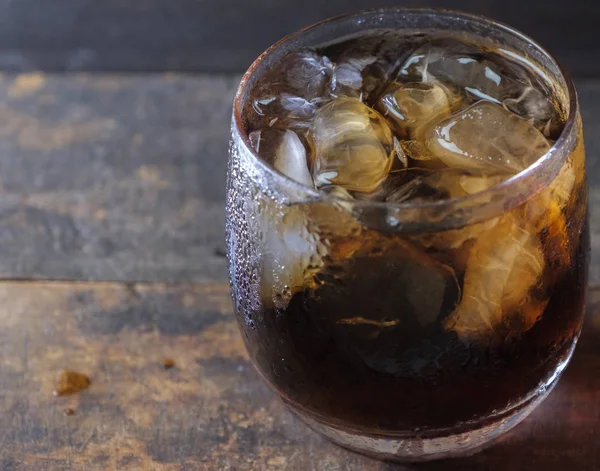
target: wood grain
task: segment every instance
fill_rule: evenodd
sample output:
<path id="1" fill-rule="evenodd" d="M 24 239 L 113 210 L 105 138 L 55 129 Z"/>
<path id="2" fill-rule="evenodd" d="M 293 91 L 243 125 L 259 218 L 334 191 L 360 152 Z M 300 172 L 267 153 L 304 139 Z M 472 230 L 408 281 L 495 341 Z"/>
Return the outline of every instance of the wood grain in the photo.
<path id="1" fill-rule="evenodd" d="M 131 76 L 43 75 L 4 76 L 0 81 L 0 278 L 30 278 L 158 281 L 225 281 L 224 236 L 224 182 L 232 98 L 239 76 Z"/>
<path id="2" fill-rule="evenodd" d="M 342 13 L 371 7 L 396 6 L 438 7 L 460 9 L 489 16 L 523 30 L 557 55 L 574 74 L 600 76 L 600 43 L 597 36 L 597 25 L 600 21 L 600 12 L 595 3 L 587 0 L 571 0 L 567 4 L 560 0 L 506 0 L 501 2 L 466 0 L 414 0 L 407 2 L 380 0 L 374 3 L 357 0 L 282 2 L 271 0 L 232 0 L 226 3 L 213 0 L 174 0 L 166 2 L 159 0 L 102 0 L 54 0 L 50 3 L 31 0 L 0 0 L 0 68 L 14 70 L 162 71 L 167 70 L 213 72 L 242 72 L 261 51 L 280 38 L 308 24 Z"/>
<path id="3" fill-rule="evenodd" d="M 97 470 L 366 470 L 439 470 L 484 471 L 547 469 L 594 470 L 600 461 L 597 436 L 600 413 L 600 290 L 591 293 L 586 328 L 572 362 L 555 391 L 535 413 L 496 446 L 472 458 L 416 466 L 384 464 L 338 448 L 300 424 L 274 399 L 249 362 L 231 312 L 228 288 L 222 284 L 201 284 L 176 286 L 106 283 L 0 283 L 0 359 L 0 470 L 51 470 L 74 469 Z M 92 386 L 77 395 L 56 398 L 52 394 L 57 374 L 66 367 L 89 375 Z M 161 364 L 165 358 L 172 358 L 176 365 L 167 371 Z"/>

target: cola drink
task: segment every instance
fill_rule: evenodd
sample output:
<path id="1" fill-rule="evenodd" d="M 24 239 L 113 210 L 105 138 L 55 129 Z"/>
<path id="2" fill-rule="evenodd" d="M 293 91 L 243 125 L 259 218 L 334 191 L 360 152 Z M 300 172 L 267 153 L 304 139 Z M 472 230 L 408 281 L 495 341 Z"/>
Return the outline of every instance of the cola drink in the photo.
<path id="1" fill-rule="evenodd" d="M 550 388 L 569 359 L 581 328 L 588 258 L 587 192 L 581 132 L 566 157 L 535 186 L 526 180 L 559 143 L 570 116 L 556 84 L 529 58 L 476 35 L 379 30 L 286 53 L 248 90 L 243 109 L 245 133 L 256 155 L 283 177 L 310 189 L 311 198 L 298 205 L 257 192 L 248 229 L 257 248 L 255 270 L 244 274 L 246 253 L 237 249 L 243 245 L 229 237 L 230 272 L 236 309 L 250 355 L 267 382 L 305 421 L 342 444 L 392 458 L 422 456 L 412 451 L 384 453 L 380 445 L 364 446 L 364 439 L 411 442 L 450 437 L 486 442 L 501 423 L 518 422 Z M 402 220 L 418 210 L 431 216 L 431 224 L 417 227 Z M 442 217 L 442 208 L 461 208 L 471 201 L 487 207 L 486 213 L 456 209 Z M 486 430 L 485 441 L 472 432 Z M 447 441 L 441 451 L 453 449 Z"/>

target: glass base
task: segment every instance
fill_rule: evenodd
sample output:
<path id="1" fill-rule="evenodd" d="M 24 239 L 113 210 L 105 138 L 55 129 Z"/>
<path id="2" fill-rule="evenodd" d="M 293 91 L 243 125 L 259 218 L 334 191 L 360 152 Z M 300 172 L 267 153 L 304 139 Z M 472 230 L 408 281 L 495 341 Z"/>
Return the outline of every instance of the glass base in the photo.
<path id="1" fill-rule="evenodd" d="M 479 426 L 473 423 L 473 429 L 464 432 L 465 424 L 460 427 L 461 432 L 454 432 L 450 429 L 432 434 L 428 437 L 410 436 L 402 437 L 368 436 L 342 430 L 321 422 L 305 415 L 300 415 L 298 410 L 291 409 L 308 426 L 342 447 L 383 460 L 414 462 L 434 460 L 472 455 L 493 444 L 497 438 L 514 427 L 527 417 L 547 396 L 554 387 L 572 355 L 576 341 L 567 354 L 559 364 L 553 375 L 543 384 L 526 400 L 515 406 L 497 415 L 497 420 L 493 421 L 488 419 L 485 426 Z"/>
<path id="2" fill-rule="evenodd" d="M 400 461 L 414 462 L 466 456 L 476 453 L 493 444 L 496 439 L 525 419 L 546 396 L 550 390 L 547 391 L 523 407 L 497 421 L 480 428 L 470 431 L 431 438 L 414 437 L 398 438 L 377 437 L 360 435 L 338 429 L 306 417 L 301 418 L 307 425 L 340 446 L 378 459 Z"/>

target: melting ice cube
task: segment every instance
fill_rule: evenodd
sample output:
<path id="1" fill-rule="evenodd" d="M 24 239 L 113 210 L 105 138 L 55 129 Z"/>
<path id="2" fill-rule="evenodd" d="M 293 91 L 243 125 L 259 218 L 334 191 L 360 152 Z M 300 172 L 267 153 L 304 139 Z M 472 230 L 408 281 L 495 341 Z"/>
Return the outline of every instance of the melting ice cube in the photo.
<path id="1" fill-rule="evenodd" d="M 532 306 L 537 303 L 531 298 L 531 290 L 541 277 L 545 262 L 540 242 L 533 228 L 527 227 L 511 214 L 505 214 L 497 224 L 488 231 L 479 234 L 469 253 L 464 277 L 462 299 L 455 311 L 446 320 L 445 325 L 447 329 L 454 330 L 465 340 L 482 340 L 487 342 L 499 336 L 499 340 L 503 340 L 502 335 L 506 335 L 506 327 L 515 321 L 509 317 L 524 311 L 523 306 Z M 520 323 L 527 329 L 533 325 L 530 318 Z"/>
<path id="2" fill-rule="evenodd" d="M 349 190 L 369 193 L 376 189 L 388 174 L 394 155 L 394 143 L 392 133 L 382 116 L 355 98 L 338 98 L 318 110 L 310 128 L 310 135 L 315 151 L 312 163 L 312 175 L 317 187 L 334 184 Z"/>
<path id="3" fill-rule="evenodd" d="M 314 187 L 312 178 L 308 169 L 306 150 L 297 134 L 290 130 L 284 131 L 277 129 L 267 129 L 263 131 L 255 131 L 250 133 L 249 137 L 252 144 L 255 149 L 262 157 L 271 162 L 276 169 L 290 178 L 307 186 Z"/>
<path id="4" fill-rule="evenodd" d="M 526 121 L 511 113 L 500 106 L 490 102 L 481 101 L 468 108 L 455 113 L 432 128 L 426 135 L 428 149 L 445 164 L 451 167 L 471 168 L 513 174 L 525 169 L 549 150 L 550 146 L 543 134 Z"/>
<path id="5" fill-rule="evenodd" d="M 407 139 L 419 137 L 421 132 L 426 124 L 433 120 L 440 120 L 449 114 L 451 110 L 448 90 L 438 84 L 430 83 L 395 83 L 390 86 L 387 92 L 379 101 L 378 108 L 382 114 L 386 117 L 398 134 L 400 136 Z"/>

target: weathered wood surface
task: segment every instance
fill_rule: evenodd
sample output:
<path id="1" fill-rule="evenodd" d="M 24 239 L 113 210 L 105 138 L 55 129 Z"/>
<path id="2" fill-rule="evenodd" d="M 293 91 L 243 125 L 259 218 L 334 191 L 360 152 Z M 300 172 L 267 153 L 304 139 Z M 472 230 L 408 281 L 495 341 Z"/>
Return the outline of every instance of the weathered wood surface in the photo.
<path id="1" fill-rule="evenodd" d="M 3 75 L 0 85 L 0 278 L 113 280 L 130 281 L 226 281 L 223 252 L 225 171 L 232 98 L 240 76 L 146 75 L 34 75 Z M 591 189 L 593 256 L 592 284 L 600 284 L 600 81 L 582 81 L 578 86 L 584 119 Z"/>
<path id="2" fill-rule="evenodd" d="M 157 75 L 120 76 L 44 75 L 3 76 L 0 82 L 0 277 L 154 281 L 225 281 L 224 236 L 224 185 L 232 96 L 240 76 L 216 76 L 204 77 Z"/>
<path id="3" fill-rule="evenodd" d="M 0 420 L 0 469 L 5 470 L 266 470 L 384 470 L 529 471 L 535 468 L 549 470 L 595 470 L 600 464 L 598 437 L 600 418 L 600 291 L 591 292 L 586 328 L 572 362 L 555 391 L 536 412 L 495 447 L 471 458 L 412 466 L 381 463 L 338 448 L 298 423 L 274 398 L 249 363 L 231 311 L 228 289 L 225 284 L 201 284 L 172 287 L 164 285 L 128 285 L 112 283 L 4 283 L 0 284 Z M 65 367 L 88 374 L 92 382 L 89 389 L 71 397 L 53 397 L 54 377 Z M 161 366 L 165 357 L 175 360 L 175 367 L 167 370 Z M 75 415 L 66 415 L 65 408 L 72 408 Z"/>
<path id="4" fill-rule="evenodd" d="M 600 11 L 593 0 L 528 0 L 481 1 L 477 0 L 414 0 L 407 2 L 384 0 L 369 2 L 358 0 L 311 0 L 299 2 L 264 0 L 231 0 L 224 2 L 213 0 L 104 0 L 100 1 L 88 0 L 0 0 L 0 68 L 16 70 L 79 70 L 156 71 L 169 70 L 215 72 L 242 72 L 257 55 L 276 40 L 304 26 L 331 16 L 359 9 L 388 6 L 437 7 L 460 9 L 489 16 L 519 28 L 555 53 L 576 74 L 600 76 L 600 42 L 597 35 Z"/>

